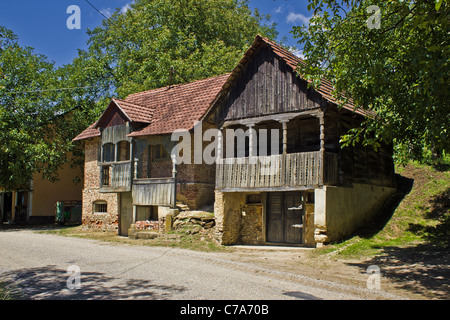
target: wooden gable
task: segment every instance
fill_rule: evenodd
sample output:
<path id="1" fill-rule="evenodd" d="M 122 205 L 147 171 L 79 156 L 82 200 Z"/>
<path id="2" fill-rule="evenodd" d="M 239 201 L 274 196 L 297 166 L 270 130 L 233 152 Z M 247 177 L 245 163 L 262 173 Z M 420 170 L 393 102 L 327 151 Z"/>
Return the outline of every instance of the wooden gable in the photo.
<path id="1" fill-rule="evenodd" d="M 96 125 L 97 128 L 106 128 L 114 126 L 124 125 L 129 121 L 130 121 L 127 115 L 112 101 L 99 119 Z"/>
<path id="2" fill-rule="evenodd" d="M 290 112 L 297 112 L 310 109 L 315 109 L 325 104 L 325 102 L 321 95 L 312 89 L 307 89 L 307 82 L 299 77 L 287 63 L 274 53 L 272 49 L 266 45 L 261 45 L 254 53 L 252 57 L 236 79 L 214 113 L 213 118 L 216 123 L 220 123 L 224 121 L 271 115 Z"/>

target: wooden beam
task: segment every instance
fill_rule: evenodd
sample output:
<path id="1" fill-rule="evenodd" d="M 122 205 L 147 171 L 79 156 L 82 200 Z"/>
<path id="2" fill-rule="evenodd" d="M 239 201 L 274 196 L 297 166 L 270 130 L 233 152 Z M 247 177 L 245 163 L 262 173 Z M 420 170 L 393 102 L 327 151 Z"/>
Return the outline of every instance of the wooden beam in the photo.
<path id="1" fill-rule="evenodd" d="M 288 121 L 294 118 L 301 116 L 308 116 L 319 117 L 322 111 L 318 108 L 311 110 L 305 110 L 301 112 L 286 113 L 280 114 L 276 114 L 265 116 L 255 117 L 229 121 L 225 121 L 222 125 L 223 129 L 225 127 L 236 125 L 242 125 L 246 126 L 250 124 L 256 124 L 261 122 L 272 121 L 277 121 L 279 122 L 284 121 Z"/>

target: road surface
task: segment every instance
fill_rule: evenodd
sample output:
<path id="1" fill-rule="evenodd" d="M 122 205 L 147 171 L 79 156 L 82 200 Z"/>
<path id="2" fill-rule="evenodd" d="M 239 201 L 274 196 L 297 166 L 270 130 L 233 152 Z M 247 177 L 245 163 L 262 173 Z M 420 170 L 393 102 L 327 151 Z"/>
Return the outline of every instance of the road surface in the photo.
<path id="1" fill-rule="evenodd" d="M 114 245 L 91 240 L 36 233 L 29 230 L 9 230 L 0 232 L 0 281 L 14 284 L 26 299 L 72 299 L 115 300 L 119 299 L 184 300 L 242 300 L 321 299 L 365 299 L 371 296 L 365 291 L 346 290 L 342 285 L 329 283 L 325 286 L 312 279 L 291 276 L 264 269 L 250 263 L 241 263 L 226 258 L 228 254 L 205 252 L 199 252 L 175 248 Z"/>

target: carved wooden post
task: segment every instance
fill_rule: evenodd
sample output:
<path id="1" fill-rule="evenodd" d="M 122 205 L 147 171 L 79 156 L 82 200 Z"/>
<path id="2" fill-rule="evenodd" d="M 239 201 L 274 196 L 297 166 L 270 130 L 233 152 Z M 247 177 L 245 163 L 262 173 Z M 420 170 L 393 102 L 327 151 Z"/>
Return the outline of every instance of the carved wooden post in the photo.
<path id="1" fill-rule="evenodd" d="M 283 137 L 283 143 L 281 167 L 281 182 L 284 187 L 286 183 L 286 164 L 287 144 L 287 124 L 289 120 L 281 120 L 279 121 L 282 125 Z"/>
<path id="2" fill-rule="evenodd" d="M 100 178 L 99 184 L 100 188 L 103 186 L 103 144 L 101 141 L 100 146 L 100 176 L 99 174 Z"/>
<path id="3" fill-rule="evenodd" d="M 134 158 L 134 179 L 137 179 L 138 175 L 138 158 Z"/>
<path id="4" fill-rule="evenodd" d="M 283 137 L 283 155 L 287 154 L 287 124 L 289 120 L 281 120 L 279 121 L 282 125 Z"/>
<path id="5" fill-rule="evenodd" d="M 247 124 L 248 129 L 249 141 L 249 164 L 256 164 L 257 159 L 256 157 L 257 155 L 255 151 L 257 146 L 257 141 L 255 141 L 255 131 L 253 128 L 255 124 L 253 123 L 249 123 L 251 124 Z"/>
<path id="6" fill-rule="evenodd" d="M 176 197 L 177 179 L 176 159 L 176 155 L 172 155 L 172 162 L 173 166 L 172 171 L 173 187 L 172 200 L 172 209 L 176 209 Z"/>
<path id="7" fill-rule="evenodd" d="M 324 176 L 325 158 L 324 160 L 325 152 L 325 138 L 324 117 L 324 112 L 322 111 L 319 116 L 320 132 L 320 156 L 319 163 L 320 167 L 319 176 L 320 174 L 318 183 L 321 185 L 325 184 L 324 183 Z"/>
<path id="8" fill-rule="evenodd" d="M 217 151 L 216 162 L 217 160 L 220 164 L 220 159 L 222 159 L 223 151 L 223 138 L 222 133 L 220 129 L 221 128 L 218 128 L 217 145 Z"/>

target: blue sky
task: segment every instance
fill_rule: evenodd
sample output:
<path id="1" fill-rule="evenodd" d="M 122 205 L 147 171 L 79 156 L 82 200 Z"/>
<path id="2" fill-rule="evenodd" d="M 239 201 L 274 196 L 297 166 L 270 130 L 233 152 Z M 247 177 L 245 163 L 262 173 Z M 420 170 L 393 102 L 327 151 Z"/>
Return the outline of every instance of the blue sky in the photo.
<path id="1" fill-rule="evenodd" d="M 104 17 L 84 0 L 0 0 L 0 25 L 4 25 L 18 35 L 21 44 L 35 48 L 35 52 L 45 55 L 58 66 L 70 63 L 77 54 L 77 50 L 86 48 L 87 37 L 86 28 L 93 28 L 99 25 Z M 250 0 L 249 4 L 252 9 L 257 8 L 264 14 L 271 14 L 271 22 L 276 22 L 279 35 L 278 41 L 286 37 L 285 45 L 296 46 L 296 42 L 290 33 L 293 26 L 306 23 L 311 15 L 307 9 L 308 0 Z M 117 8 L 125 11 L 132 0 L 87 0 L 91 3 L 105 15 L 107 16 Z M 69 5 L 76 5 L 80 7 L 81 15 L 81 29 L 68 29 L 66 23 L 71 14 L 66 12 Z"/>

